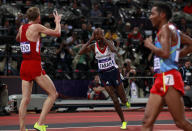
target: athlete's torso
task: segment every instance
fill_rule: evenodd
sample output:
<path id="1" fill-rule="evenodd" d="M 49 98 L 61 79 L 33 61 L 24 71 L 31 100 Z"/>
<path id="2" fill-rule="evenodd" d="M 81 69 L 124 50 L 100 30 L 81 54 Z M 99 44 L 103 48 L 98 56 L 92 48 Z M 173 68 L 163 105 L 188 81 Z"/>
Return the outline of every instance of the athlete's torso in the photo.
<path id="1" fill-rule="evenodd" d="M 20 42 L 20 46 L 22 54 L 23 60 L 41 60 L 40 51 L 40 40 L 39 40 L 36 42 L 29 41 L 26 36 L 27 29 L 28 29 L 31 24 L 24 24 L 22 27 L 21 31 Z"/>
<path id="2" fill-rule="evenodd" d="M 115 53 L 111 52 L 111 51 L 108 47 L 107 45 L 103 51 L 101 50 L 100 49 L 98 43 L 95 43 L 95 58 L 97 59 L 98 63 L 98 69 L 99 71 L 103 71 L 112 70 L 110 69 L 118 68 L 118 66 L 115 61 Z"/>
<path id="3" fill-rule="evenodd" d="M 171 44 L 170 54 L 169 58 L 165 59 L 162 58 L 157 56 L 154 56 L 154 69 L 155 73 L 160 73 L 168 71 L 174 69 L 178 70 L 178 67 L 179 51 L 178 51 L 180 47 L 180 35 L 178 30 L 176 30 L 178 40 L 176 44 Z M 158 34 L 155 39 L 155 46 L 158 48 L 162 48 L 162 46 L 158 38 Z"/>

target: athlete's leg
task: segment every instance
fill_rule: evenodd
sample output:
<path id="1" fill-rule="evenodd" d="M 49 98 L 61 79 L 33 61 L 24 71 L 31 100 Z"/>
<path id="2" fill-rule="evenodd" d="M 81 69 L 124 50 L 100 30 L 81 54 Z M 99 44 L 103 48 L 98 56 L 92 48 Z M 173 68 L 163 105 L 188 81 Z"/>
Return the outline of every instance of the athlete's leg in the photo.
<path id="1" fill-rule="evenodd" d="M 39 118 L 38 123 L 39 125 L 43 125 L 45 121 L 46 116 L 52 107 L 55 101 L 58 96 L 56 89 L 52 81 L 49 77 L 48 75 L 43 75 L 36 77 L 35 80 L 39 86 L 45 90 L 48 94 L 48 96 L 43 105 L 42 111 Z"/>
<path id="2" fill-rule="evenodd" d="M 156 94 L 153 94 L 151 93 L 148 100 L 147 105 L 145 109 L 144 117 L 143 120 L 142 131 L 152 131 L 153 127 L 153 124 L 161 110 L 163 106 L 164 102 L 163 97 L 160 96 Z"/>
<path id="3" fill-rule="evenodd" d="M 123 112 L 120 105 L 118 98 L 116 95 L 114 88 L 109 86 L 106 86 L 105 88 L 109 95 L 113 101 L 115 109 L 119 116 L 122 122 L 124 122 L 124 117 Z"/>
<path id="4" fill-rule="evenodd" d="M 192 131 L 192 125 L 190 121 L 186 120 L 185 115 L 184 105 L 183 98 L 180 92 L 175 89 L 176 88 L 170 87 L 169 87 L 168 91 L 165 96 L 165 101 L 168 106 L 168 108 L 171 114 L 172 115 L 177 127 L 182 129 L 186 131 Z"/>
<path id="5" fill-rule="evenodd" d="M 31 82 L 23 80 L 22 81 L 22 98 L 19 109 L 19 115 L 20 127 L 20 131 L 25 131 L 25 118 L 27 110 L 27 105 L 29 104 L 31 96 L 32 88 L 33 84 L 32 80 Z"/>
<path id="6" fill-rule="evenodd" d="M 122 103 L 125 104 L 126 104 L 126 103 L 128 100 L 125 93 L 124 87 L 122 81 L 119 86 L 117 88 L 117 92 L 120 98 Z"/>

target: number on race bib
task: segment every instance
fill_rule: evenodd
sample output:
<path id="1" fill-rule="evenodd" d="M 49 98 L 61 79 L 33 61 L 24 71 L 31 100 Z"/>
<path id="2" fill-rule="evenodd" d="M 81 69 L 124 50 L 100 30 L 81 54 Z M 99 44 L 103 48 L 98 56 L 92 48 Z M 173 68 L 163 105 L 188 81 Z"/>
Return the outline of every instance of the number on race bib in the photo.
<path id="1" fill-rule="evenodd" d="M 21 52 L 24 53 L 30 53 L 31 49 L 30 48 L 30 43 L 28 42 L 21 42 L 20 44 Z"/>
<path id="2" fill-rule="evenodd" d="M 173 75 L 168 74 L 170 75 L 165 75 L 164 78 L 165 85 L 169 86 L 173 86 L 175 84 Z"/>

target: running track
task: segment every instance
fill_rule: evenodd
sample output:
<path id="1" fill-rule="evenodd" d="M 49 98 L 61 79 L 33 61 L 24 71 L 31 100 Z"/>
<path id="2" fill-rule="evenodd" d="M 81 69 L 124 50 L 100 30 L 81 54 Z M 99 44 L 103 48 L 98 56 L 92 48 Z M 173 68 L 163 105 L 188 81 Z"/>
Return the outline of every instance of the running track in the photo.
<path id="1" fill-rule="evenodd" d="M 112 111 L 104 112 L 98 111 L 100 112 L 85 112 L 63 113 L 50 113 L 47 117 L 47 118 L 46 122 L 49 126 L 47 131 L 120 131 L 120 128 L 119 128 L 121 124 L 117 115 L 116 112 Z M 154 127 L 154 131 L 181 131 L 181 130 L 177 128 L 172 120 L 170 113 L 166 111 L 163 111 L 159 116 L 156 122 Z M 128 122 L 128 131 L 140 131 L 141 129 L 141 121 L 143 117 L 144 112 L 142 111 L 124 111 L 125 117 Z M 5 131 L 18 131 L 19 127 L 18 120 L 18 114 L 13 113 L 9 116 L 1 116 L 0 119 L 0 130 Z M 32 113 L 28 113 L 26 122 L 27 126 L 26 126 L 29 130 L 34 131 L 33 129 L 33 125 L 37 120 L 39 116 L 39 114 Z M 191 111 L 186 111 L 186 115 L 188 119 L 192 120 L 192 115 Z"/>

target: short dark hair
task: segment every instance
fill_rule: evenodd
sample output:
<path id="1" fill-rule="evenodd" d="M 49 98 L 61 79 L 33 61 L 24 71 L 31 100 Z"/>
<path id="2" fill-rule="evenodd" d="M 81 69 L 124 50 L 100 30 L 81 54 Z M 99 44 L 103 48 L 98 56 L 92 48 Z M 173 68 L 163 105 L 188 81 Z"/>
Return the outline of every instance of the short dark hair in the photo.
<path id="1" fill-rule="evenodd" d="M 40 13 L 40 11 L 38 7 L 31 7 L 27 10 L 26 14 L 29 21 L 34 21 L 39 17 Z"/>
<path id="2" fill-rule="evenodd" d="M 157 7 L 157 10 L 160 14 L 162 12 L 166 14 L 166 19 L 169 21 L 170 20 L 172 16 L 172 12 L 170 6 L 164 3 L 159 3 L 161 2 L 154 4 L 153 7 Z"/>

